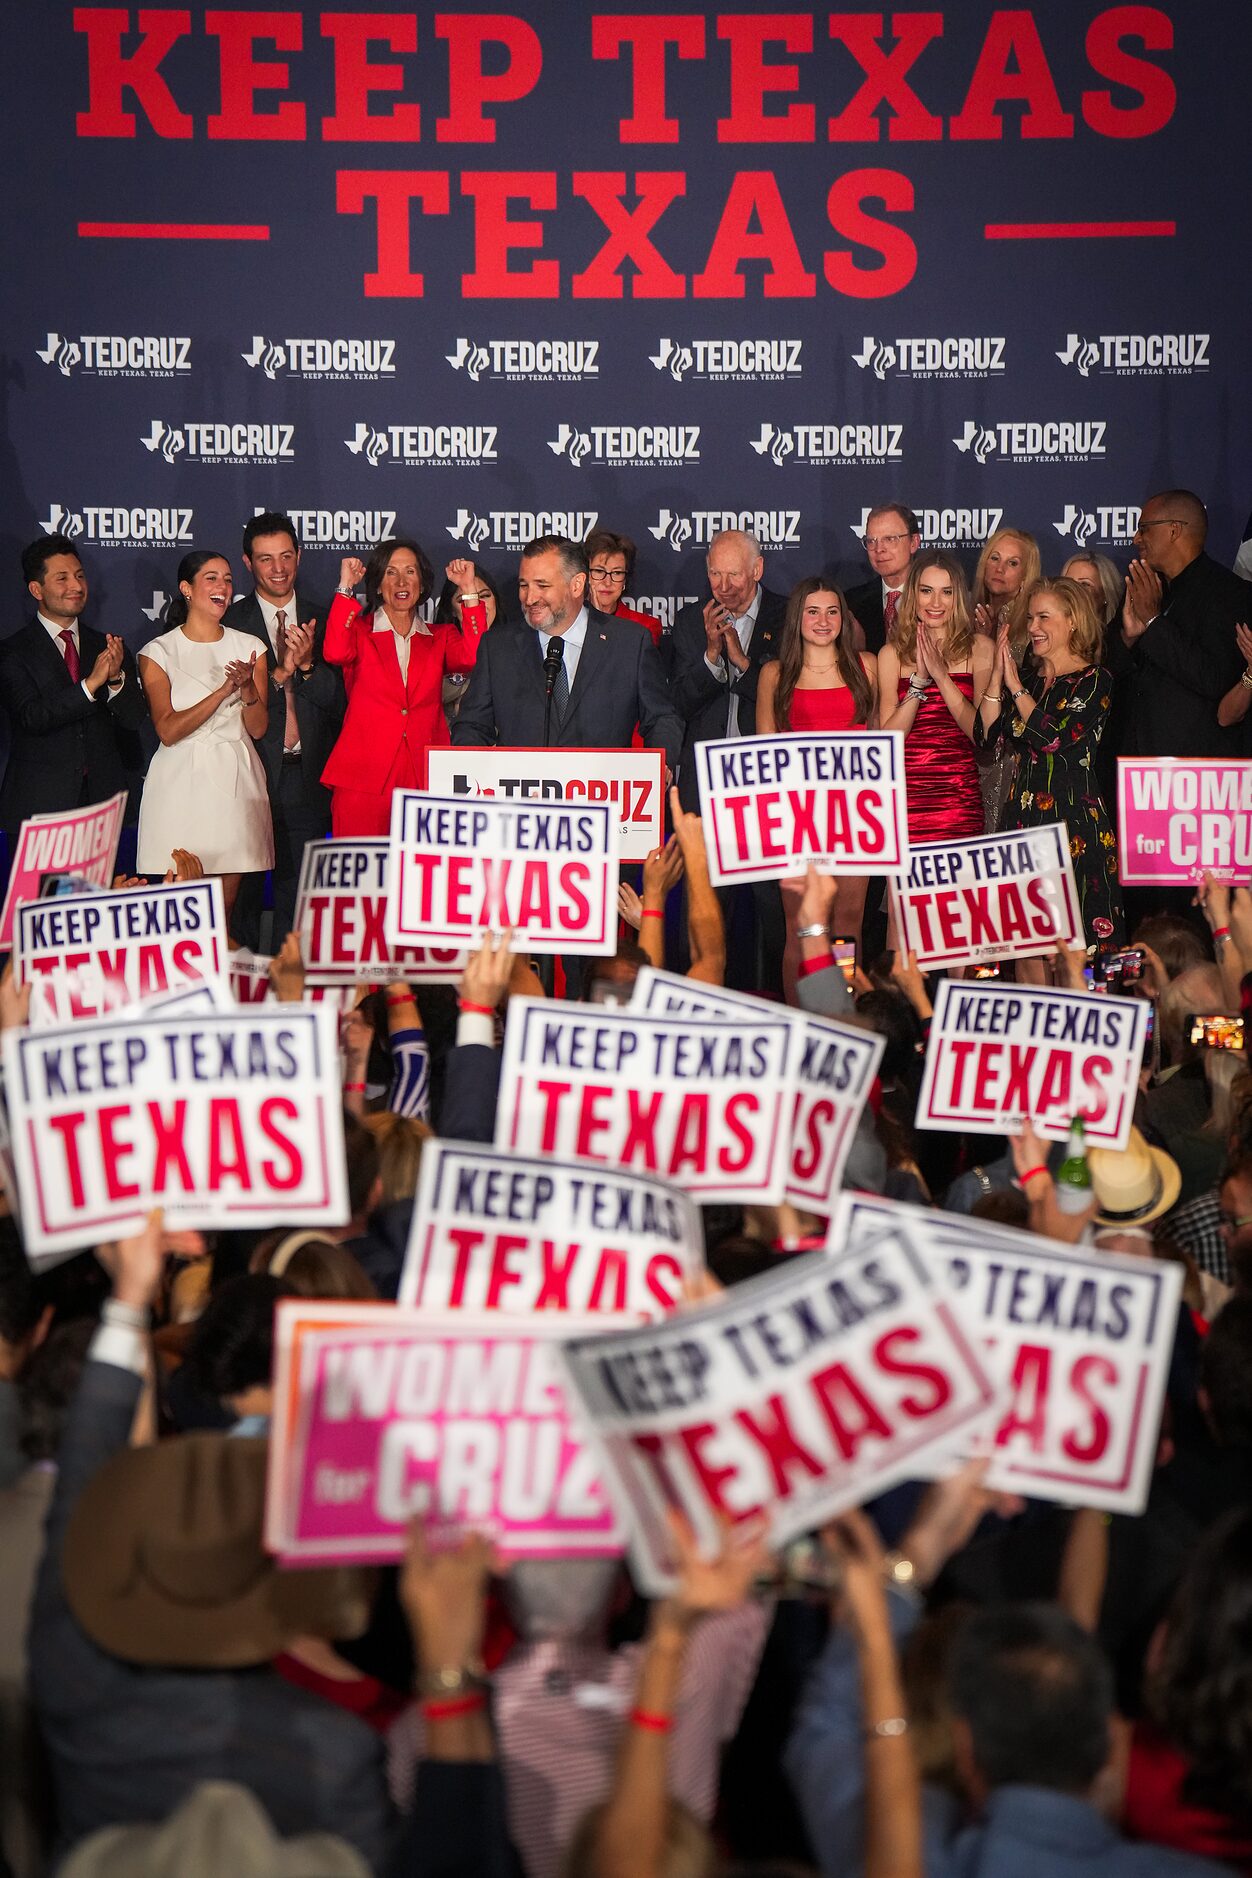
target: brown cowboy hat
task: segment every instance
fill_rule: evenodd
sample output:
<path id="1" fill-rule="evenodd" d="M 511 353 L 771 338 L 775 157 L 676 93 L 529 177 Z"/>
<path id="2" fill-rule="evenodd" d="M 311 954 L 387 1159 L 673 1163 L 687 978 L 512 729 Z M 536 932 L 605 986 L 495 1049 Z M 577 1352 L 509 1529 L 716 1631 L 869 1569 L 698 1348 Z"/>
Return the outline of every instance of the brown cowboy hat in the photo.
<path id="1" fill-rule="evenodd" d="M 97 1645 L 128 1662 L 175 1668 L 239 1668 L 267 1662 L 300 1635 L 343 1640 L 361 1635 L 368 1621 L 375 1577 L 361 1568 L 284 1570 L 263 1550 L 261 1533 L 268 1443 L 262 1440 L 199 1432 L 115 1454 L 88 1483 L 71 1516 L 63 1548 L 62 1575 L 66 1597 L 77 1620 Z"/>
<path id="2" fill-rule="evenodd" d="M 1181 1174 L 1176 1162 L 1163 1151 L 1149 1145 L 1136 1127 L 1131 1128 L 1125 1150 L 1091 1147 L 1087 1155 L 1096 1207 L 1096 1224 L 1111 1228 L 1147 1225 L 1170 1211 L 1177 1201 L 1181 1187 Z"/>

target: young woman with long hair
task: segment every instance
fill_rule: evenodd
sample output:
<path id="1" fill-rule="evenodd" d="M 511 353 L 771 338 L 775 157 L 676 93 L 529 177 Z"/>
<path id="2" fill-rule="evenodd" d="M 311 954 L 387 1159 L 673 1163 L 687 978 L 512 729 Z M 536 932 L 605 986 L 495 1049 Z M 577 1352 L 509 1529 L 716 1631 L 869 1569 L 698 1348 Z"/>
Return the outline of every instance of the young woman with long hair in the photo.
<path id="1" fill-rule="evenodd" d="M 832 582 L 816 575 L 799 582 L 789 597 L 777 658 L 763 665 L 757 687 L 756 728 L 758 735 L 785 732 L 841 732 L 873 728 L 877 709 L 877 662 L 873 654 L 856 652 L 853 645 L 852 622 L 843 594 Z M 833 912 L 833 934 L 855 937 L 859 943 L 869 877 L 855 876 L 838 879 Z M 780 882 L 788 935 L 783 964 L 784 991 L 790 996 L 799 959 L 794 936 L 795 915 L 805 880 L 798 875 Z"/>

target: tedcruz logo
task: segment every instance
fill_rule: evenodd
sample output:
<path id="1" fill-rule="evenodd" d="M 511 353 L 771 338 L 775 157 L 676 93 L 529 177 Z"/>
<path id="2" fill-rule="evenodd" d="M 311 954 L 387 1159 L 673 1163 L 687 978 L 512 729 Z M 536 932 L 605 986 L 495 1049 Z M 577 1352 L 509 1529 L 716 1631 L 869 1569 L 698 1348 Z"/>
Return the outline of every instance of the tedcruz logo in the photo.
<path id="1" fill-rule="evenodd" d="M 157 336 L 79 335 L 76 339 L 49 331 L 44 348 L 36 348 L 36 355 L 46 364 L 54 366 L 63 376 L 70 376 L 77 368 L 94 375 L 168 378 L 190 372 L 190 336 Z"/>
<path id="2" fill-rule="evenodd" d="M 155 452 L 159 449 L 165 460 L 172 463 L 177 455 L 185 450 L 185 439 L 181 430 L 168 429 L 160 419 L 153 421 L 149 434 L 140 440 L 149 452 Z"/>
<path id="3" fill-rule="evenodd" d="M 397 514 L 390 511 L 333 511 L 325 509 L 301 510 L 294 506 L 287 509 L 304 545 L 330 545 L 348 547 L 372 546 L 395 535 Z M 265 512 L 261 507 L 254 507 L 254 516 Z"/>
<path id="4" fill-rule="evenodd" d="M 727 530 L 741 530 L 753 533 L 764 548 L 800 544 L 801 511 L 792 510 L 754 511 L 694 511 L 686 515 L 677 514 L 668 508 L 660 508 L 657 522 L 647 530 L 658 543 L 666 543 L 677 554 L 689 546 L 707 546 L 714 536 Z"/>
<path id="5" fill-rule="evenodd" d="M 757 438 L 748 440 L 753 451 L 780 466 L 792 457 L 799 463 L 824 466 L 871 462 L 884 463 L 902 459 L 902 424 L 802 424 L 783 430 L 765 421 Z"/>
<path id="6" fill-rule="evenodd" d="M 282 342 L 271 341 L 263 335 L 253 335 L 252 350 L 241 353 L 243 360 L 253 369 L 259 369 L 272 381 L 280 376 L 342 380 L 371 380 L 395 375 L 395 340 L 285 338 Z"/>
<path id="7" fill-rule="evenodd" d="M 596 526 L 599 518 L 597 511 L 577 512 L 488 511 L 483 515 L 460 507 L 453 523 L 446 526 L 446 531 L 454 540 L 462 542 L 474 554 L 485 546 L 504 549 L 521 549 L 539 537 L 554 534 L 581 542 Z"/>
<path id="8" fill-rule="evenodd" d="M 571 381 L 599 376 L 598 354 L 600 341 L 595 339 L 557 340 L 497 339 L 477 343 L 463 336 L 458 338 L 455 352 L 444 355 L 447 363 L 456 371 L 464 370 L 474 383 L 485 377 L 541 382 Z"/>
<path id="9" fill-rule="evenodd" d="M 882 382 L 890 375 L 920 378 L 978 379 L 1002 373 L 1005 369 L 1005 338 L 1000 336 L 928 337 L 898 337 L 884 342 L 870 335 L 864 338 L 861 351 L 852 353 L 851 357 L 861 370 L 869 370 Z"/>
<path id="10" fill-rule="evenodd" d="M 1131 543 L 1139 523 L 1140 509 L 1137 505 L 1098 505 L 1094 510 L 1085 510 L 1067 502 L 1062 519 L 1051 524 L 1061 538 L 1069 538 L 1080 550 L 1093 542 L 1100 546 L 1125 546 Z"/>
<path id="11" fill-rule="evenodd" d="M 921 508 L 917 510 L 922 540 L 929 547 L 960 549 L 978 547 L 1002 525 L 1003 509 L 985 507 L 969 507 Z M 849 525 L 858 542 L 863 543 L 866 526 L 872 509 L 863 507 L 859 521 Z"/>
<path id="12" fill-rule="evenodd" d="M 1004 421 L 988 425 L 967 420 L 962 434 L 951 440 L 962 454 L 971 454 L 980 465 L 991 459 L 1024 462 L 1072 462 L 1103 458 L 1106 454 L 1107 422 L 1095 420 L 1054 421 L 1050 422 Z"/>
<path id="13" fill-rule="evenodd" d="M 547 443 L 554 454 L 566 456 L 576 466 L 589 457 L 595 463 L 618 467 L 676 466 L 700 461 L 700 426 L 624 425 L 600 425 L 580 432 L 563 423 L 555 439 Z"/>
<path id="14" fill-rule="evenodd" d="M 497 426 L 433 425 L 389 425 L 382 430 L 358 421 L 353 436 L 343 440 L 347 449 L 376 467 L 385 455 L 398 464 L 426 467 L 497 461 Z"/>
<path id="15" fill-rule="evenodd" d="M 140 441 L 150 453 L 159 453 L 169 464 L 182 454 L 199 462 L 229 464 L 286 462 L 295 458 L 293 425 L 268 423 L 187 422 L 177 429 L 156 418 Z"/>
<path id="16" fill-rule="evenodd" d="M 1054 354 L 1061 363 L 1075 367 L 1084 379 L 1092 373 L 1120 376 L 1148 376 L 1189 375 L 1208 371 L 1210 335 L 1206 333 L 1103 334 L 1093 339 L 1070 331 L 1064 348 Z"/>
<path id="17" fill-rule="evenodd" d="M 140 608 L 141 614 L 154 624 L 161 620 L 170 597 L 167 593 L 161 590 L 152 590 L 152 606 Z"/>
<path id="18" fill-rule="evenodd" d="M 58 533 L 101 546 L 125 548 L 190 546 L 194 541 L 192 508 L 170 507 L 129 507 L 109 505 L 85 505 L 77 512 L 54 502 L 39 525 L 45 533 Z M 164 604 L 164 596 L 153 592 L 153 606 L 160 599 Z"/>
<path id="19" fill-rule="evenodd" d="M 746 340 L 696 339 L 684 345 L 662 337 L 655 353 L 647 356 L 656 371 L 666 372 L 677 383 L 688 377 L 717 381 L 766 382 L 802 377 L 802 340 L 763 338 Z"/>

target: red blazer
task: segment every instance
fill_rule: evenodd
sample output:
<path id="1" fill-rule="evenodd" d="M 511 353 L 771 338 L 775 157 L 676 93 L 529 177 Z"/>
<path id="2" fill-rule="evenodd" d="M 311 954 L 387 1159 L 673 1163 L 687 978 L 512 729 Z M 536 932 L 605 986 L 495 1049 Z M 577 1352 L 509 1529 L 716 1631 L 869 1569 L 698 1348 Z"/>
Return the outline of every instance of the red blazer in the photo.
<path id="1" fill-rule="evenodd" d="M 327 618 L 323 653 L 329 663 L 342 667 L 348 704 L 343 727 L 321 777 L 325 786 L 382 792 L 403 742 L 407 741 L 418 777 L 425 780 L 425 750 L 430 746 L 445 747 L 451 742 L 441 701 L 444 671 L 468 671 L 475 663 L 480 639 L 486 628 L 485 607 L 465 607 L 463 627 L 436 625 L 426 634 L 415 627 L 411 638 L 407 680 L 402 679 L 393 634 L 373 632 L 373 616 L 358 607 L 355 599 L 336 593 Z"/>

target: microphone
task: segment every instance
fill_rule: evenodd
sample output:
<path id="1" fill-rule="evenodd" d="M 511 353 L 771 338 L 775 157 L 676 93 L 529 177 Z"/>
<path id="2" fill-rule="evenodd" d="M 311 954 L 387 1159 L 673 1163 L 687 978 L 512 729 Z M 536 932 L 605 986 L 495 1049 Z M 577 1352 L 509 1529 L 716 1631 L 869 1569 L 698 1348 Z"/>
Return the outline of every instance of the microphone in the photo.
<path id="1" fill-rule="evenodd" d="M 550 701 L 553 695 L 557 677 L 563 665 L 563 641 L 561 637 L 554 635 L 550 639 L 543 663 L 546 699 Z"/>

